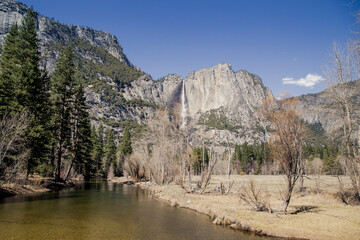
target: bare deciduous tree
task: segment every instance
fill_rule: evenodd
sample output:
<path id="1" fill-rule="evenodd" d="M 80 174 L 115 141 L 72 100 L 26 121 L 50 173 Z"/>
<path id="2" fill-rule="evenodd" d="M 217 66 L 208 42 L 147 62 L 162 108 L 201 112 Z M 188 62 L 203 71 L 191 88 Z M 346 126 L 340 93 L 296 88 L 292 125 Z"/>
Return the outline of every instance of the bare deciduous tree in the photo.
<path id="1" fill-rule="evenodd" d="M 227 137 L 228 153 L 227 152 L 228 158 L 228 164 L 227 175 L 227 179 L 230 179 L 231 169 L 231 151 L 229 137 Z"/>
<path id="2" fill-rule="evenodd" d="M 179 183 L 181 187 L 182 188 L 188 193 L 194 193 L 203 194 L 210 183 L 211 178 L 213 174 L 214 168 L 215 167 L 218 160 L 218 156 L 216 155 L 212 149 L 211 148 L 209 160 L 208 167 L 204 172 L 203 170 L 200 180 L 194 186 L 192 185 L 191 170 L 191 152 L 192 151 L 188 150 L 188 157 L 182 158 L 183 163 L 187 171 L 182 172 L 183 176 L 180 178 Z M 186 176 L 186 173 L 188 176 L 188 183 L 189 185 L 187 189 L 184 184 Z"/>
<path id="3" fill-rule="evenodd" d="M 11 115 L 5 112 L 0 120 L 0 166 L 10 150 L 11 151 L 20 154 L 22 154 L 18 152 L 24 147 L 21 139 L 21 135 L 25 129 L 29 126 L 29 116 L 27 112 L 24 112 Z"/>
<path id="4" fill-rule="evenodd" d="M 302 120 L 298 116 L 295 108 L 297 103 L 297 100 L 283 100 L 276 109 L 275 108 L 266 104 L 270 102 L 265 101 L 264 114 L 271 123 L 271 127 L 275 130 L 272 134 L 269 141 L 273 159 L 279 163 L 283 172 L 284 172 L 287 186 L 284 196 L 283 211 L 285 213 L 290 202 L 293 190 L 297 181 L 302 174 L 304 163 L 303 148 L 305 144 L 305 137 L 308 131 Z"/>
<path id="5" fill-rule="evenodd" d="M 126 156 L 125 158 L 124 165 L 124 170 L 127 174 L 131 176 L 134 181 L 137 182 L 144 178 L 145 174 L 145 172 L 142 155 L 141 155 L 137 152 L 134 151 L 130 156 Z"/>
<path id="6" fill-rule="evenodd" d="M 172 114 L 171 115 L 167 109 L 160 109 L 155 112 L 153 119 L 150 120 L 148 124 L 149 128 L 148 136 L 149 140 L 152 144 L 152 149 L 151 160 L 149 163 L 151 177 L 157 184 L 166 184 L 173 181 L 178 172 L 181 156 L 186 149 L 184 143 L 184 138 L 177 126 L 176 121 L 176 116 Z"/>
<path id="7" fill-rule="evenodd" d="M 359 78 L 360 68 L 360 53 L 359 42 L 349 43 L 343 48 L 334 42 L 332 55 L 330 56 L 329 65 L 324 68 L 324 73 L 326 77 L 334 98 L 337 104 L 339 114 L 343 120 L 343 136 L 342 140 L 343 148 L 343 153 L 346 157 L 345 162 L 347 172 L 350 176 L 355 198 L 360 202 L 360 167 L 359 146 L 356 146 L 356 138 L 354 135 L 356 130 L 360 133 L 359 124 L 355 121 L 360 118 L 355 113 L 355 109 L 358 108 L 358 102 L 354 102 L 349 94 L 351 90 L 351 82 Z M 358 137 L 358 141 L 360 141 L 360 135 Z"/>
<path id="8" fill-rule="evenodd" d="M 219 189 L 221 194 L 224 195 L 228 195 L 230 192 L 234 184 L 234 181 L 232 181 L 232 183 L 231 181 L 226 189 L 225 185 L 221 182 L 220 181 L 220 185 Z"/>
<path id="9" fill-rule="evenodd" d="M 267 195 L 266 191 L 263 191 L 262 187 L 257 187 L 255 181 L 251 178 L 249 182 L 247 185 L 241 187 L 240 191 L 239 192 L 239 198 L 250 206 L 253 210 L 258 211 L 267 211 L 272 212 L 270 205 L 268 201 L 269 196 Z"/>

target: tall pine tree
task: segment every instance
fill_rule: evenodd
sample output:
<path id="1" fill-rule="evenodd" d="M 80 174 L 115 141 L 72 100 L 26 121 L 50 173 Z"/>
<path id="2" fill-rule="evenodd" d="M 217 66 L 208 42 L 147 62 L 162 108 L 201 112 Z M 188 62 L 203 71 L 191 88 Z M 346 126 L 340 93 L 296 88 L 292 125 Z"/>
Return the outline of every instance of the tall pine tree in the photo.
<path id="1" fill-rule="evenodd" d="M 35 165 L 44 160 L 47 156 L 48 133 L 47 124 L 49 121 L 49 98 L 48 94 L 49 86 L 49 79 L 40 68 L 40 61 L 41 55 L 39 49 L 39 40 L 37 39 L 36 18 L 36 14 L 31 8 L 23 18 L 22 25 L 20 29 L 21 47 L 21 80 L 25 90 L 24 96 L 21 94 L 18 95 L 18 102 L 29 110 L 32 116 L 30 126 L 26 134 L 27 138 L 26 141 L 28 146 L 31 151 L 27 169 L 27 176 L 32 170 Z"/>
<path id="2" fill-rule="evenodd" d="M 104 154 L 104 140 L 103 136 L 104 132 L 103 123 L 102 125 L 101 121 L 97 129 L 97 145 L 95 146 L 96 150 L 96 154 L 95 158 L 97 170 L 97 174 L 103 174 L 102 161 Z"/>
<path id="3" fill-rule="evenodd" d="M 67 180 L 70 176 L 70 172 L 74 166 L 76 172 L 81 173 L 87 178 L 88 178 L 90 174 L 91 164 L 91 159 L 90 152 L 92 148 L 92 143 L 90 138 L 91 134 L 91 129 L 89 115 L 87 111 L 87 107 L 85 103 L 85 99 L 83 87 L 81 83 L 78 83 L 75 89 L 74 100 L 72 109 L 71 120 L 72 131 L 71 148 L 71 161 L 69 169 L 66 178 Z"/>
<path id="4" fill-rule="evenodd" d="M 110 166 L 115 164 L 116 162 L 116 146 L 114 140 L 114 134 L 113 132 L 109 127 L 106 132 L 106 139 L 104 149 L 104 156 L 103 161 L 105 165 L 105 173 L 107 173 L 111 170 L 113 170 Z M 109 173 L 112 174 L 114 173 Z"/>
<path id="5" fill-rule="evenodd" d="M 31 151 L 27 163 L 27 176 L 31 173 L 36 165 L 47 157 L 47 143 L 48 145 L 47 125 L 49 118 L 48 105 L 48 87 L 49 83 L 46 74 L 40 69 L 39 65 L 41 56 L 39 50 L 36 26 L 36 13 L 31 9 L 25 14 L 20 29 L 16 24 L 12 26 L 4 44 L 0 67 L 1 72 L 0 77 L 0 113 L 7 111 L 14 114 L 24 111 L 29 112 L 30 121 L 30 125 L 26 130 L 24 137 L 26 147 Z"/>
<path id="6" fill-rule="evenodd" d="M 91 158 L 91 165 L 86 165 L 90 168 L 88 170 L 89 174 L 96 174 L 97 170 L 97 163 L 96 159 L 97 151 L 96 152 L 97 148 L 98 140 L 97 133 L 95 125 L 92 125 L 91 127 L 91 131 L 90 136 L 92 147 L 90 154 Z"/>
<path id="7" fill-rule="evenodd" d="M 102 168 L 102 160 L 104 152 L 103 132 L 103 126 L 101 122 L 100 123 L 97 129 L 93 126 L 92 125 L 91 132 L 91 140 L 93 144 L 93 147 L 91 153 L 92 162 L 94 166 L 93 172 L 96 174 L 101 174 L 103 173 Z"/>
<path id="8" fill-rule="evenodd" d="M 54 139 L 56 148 L 55 155 L 56 162 L 55 173 L 55 180 L 61 180 L 61 166 L 63 158 L 64 153 L 66 148 L 69 144 L 71 137 L 71 117 L 73 97 L 74 88 L 75 80 L 75 71 L 73 61 L 73 55 L 72 50 L 69 46 L 61 54 L 56 65 L 56 69 L 53 76 L 52 89 L 53 114 L 52 122 L 54 130 Z"/>
<path id="9" fill-rule="evenodd" d="M 126 156 L 131 154 L 132 153 L 131 138 L 130 132 L 128 127 L 126 127 L 124 131 L 124 134 L 122 139 L 122 143 L 120 147 L 120 151 L 122 155 Z"/>
<path id="10" fill-rule="evenodd" d="M 21 84 L 21 60 L 20 56 L 21 50 L 21 44 L 18 26 L 15 23 L 10 29 L 8 34 L 2 47 L 0 62 L 0 113 L 1 117 L 5 112 L 11 113 L 10 114 L 19 112 L 22 110 L 23 106 L 20 105 L 17 100 L 18 99 L 17 95 L 24 91 L 24 89 Z M 24 96 L 24 93 L 20 94 Z"/>

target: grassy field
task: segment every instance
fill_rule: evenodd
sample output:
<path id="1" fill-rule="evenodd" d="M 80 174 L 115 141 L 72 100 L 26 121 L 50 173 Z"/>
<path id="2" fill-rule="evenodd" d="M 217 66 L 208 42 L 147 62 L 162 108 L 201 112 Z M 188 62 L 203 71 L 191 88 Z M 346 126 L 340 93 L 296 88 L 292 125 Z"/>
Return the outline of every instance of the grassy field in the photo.
<path id="1" fill-rule="evenodd" d="M 281 209 L 282 204 L 282 200 L 280 192 L 284 190 L 285 186 L 285 180 L 283 176 L 243 176 L 237 175 L 232 176 L 228 179 L 224 176 L 213 176 L 210 184 L 203 195 L 186 193 L 180 186 L 174 183 L 167 185 L 142 184 L 142 187 L 147 188 L 159 199 L 168 202 L 172 205 L 191 209 L 209 215 L 215 224 L 223 224 L 235 229 L 242 229 L 256 232 L 261 234 L 291 238 L 316 239 L 360 239 L 360 206 L 353 206 L 345 205 L 338 196 L 339 186 L 337 178 L 330 176 L 306 176 L 304 183 L 305 190 L 301 193 L 298 186 L 295 188 L 288 211 L 288 215 L 265 212 L 258 212 L 251 209 L 252 208 L 238 197 L 242 187 L 246 187 L 249 181 L 253 180 L 258 188 L 261 187 L 263 195 L 273 210 Z M 226 188 L 233 181 L 235 182 L 228 195 L 222 195 L 219 191 L 214 191 L 222 182 Z M 345 187 L 350 187 L 350 179 L 343 177 Z"/>

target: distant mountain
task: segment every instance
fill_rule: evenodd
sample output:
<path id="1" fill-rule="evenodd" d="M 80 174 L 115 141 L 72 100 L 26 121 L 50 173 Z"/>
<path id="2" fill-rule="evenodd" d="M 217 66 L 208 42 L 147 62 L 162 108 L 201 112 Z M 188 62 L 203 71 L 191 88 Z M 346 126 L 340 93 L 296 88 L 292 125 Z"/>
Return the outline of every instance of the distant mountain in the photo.
<path id="1" fill-rule="evenodd" d="M 336 100 L 332 88 L 336 88 L 339 86 L 334 86 L 329 88 L 328 88 L 321 92 L 316 94 L 309 94 L 298 97 L 299 101 L 298 110 L 303 119 L 307 122 L 310 127 L 316 127 L 319 132 L 323 131 L 323 133 L 329 136 L 335 137 L 341 135 L 341 129 L 343 125 L 343 121 L 341 115 L 341 107 Z M 360 121 L 360 80 L 359 80 L 348 83 L 345 88 L 347 96 L 351 99 L 352 105 L 353 107 L 352 112 L 354 119 L 357 119 L 357 125 Z"/>

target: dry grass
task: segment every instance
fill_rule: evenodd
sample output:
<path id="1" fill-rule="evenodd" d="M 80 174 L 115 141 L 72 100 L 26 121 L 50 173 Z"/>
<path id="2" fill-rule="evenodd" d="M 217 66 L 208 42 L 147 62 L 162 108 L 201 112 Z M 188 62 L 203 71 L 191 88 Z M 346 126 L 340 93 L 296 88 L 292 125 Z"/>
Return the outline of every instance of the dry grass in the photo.
<path id="1" fill-rule="evenodd" d="M 360 206 L 350 206 L 343 204 L 337 196 L 337 192 L 339 191 L 337 178 L 330 176 L 322 176 L 318 179 L 314 176 L 309 176 L 304 180 L 305 191 L 300 193 L 297 186 L 289 207 L 289 213 L 294 213 L 286 215 L 252 211 L 250 206 L 240 200 L 237 191 L 253 178 L 257 185 L 262 185 L 263 190 L 268 192 L 268 200 L 272 209 L 281 208 L 282 200 L 279 192 L 284 188 L 285 181 L 282 176 L 232 176 L 228 181 L 225 176 L 213 176 L 211 183 L 204 195 L 191 194 L 187 194 L 177 185 L 173 184 L 160 186 L 147 184 L 159 199 L 170 202 L 174 206 L 189 208 L 213 217 L 214 223 L 230 225 L 234 228 L 239 228 L 257 232 L 264 234 L 282 237 L 314 239 L 358 239 L 360 236 Z M 213 191 L 221 182 L 227 186 L 230 181 L 235 181 L 234 185 L 229 194 L 225 196 Z M 345 186 L 350 186 L 349 178 L 343 178 Z"/>

